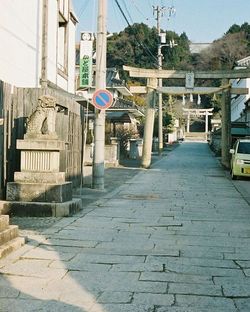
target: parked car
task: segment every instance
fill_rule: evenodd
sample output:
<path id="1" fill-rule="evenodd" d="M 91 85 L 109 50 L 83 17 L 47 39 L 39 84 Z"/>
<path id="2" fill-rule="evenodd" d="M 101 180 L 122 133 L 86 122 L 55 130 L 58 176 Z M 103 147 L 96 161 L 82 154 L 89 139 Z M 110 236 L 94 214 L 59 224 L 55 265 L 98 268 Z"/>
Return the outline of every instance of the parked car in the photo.
<path id="1" fill-rule="evenodd" d="M 239 177 L 250 177 L 250 138 L 248 139 L 237 139 L 233 147 L 234 148 L 229 150 L 232 155 L 231 162 L 231 175 L 232 179 L 235 179 Z"/>

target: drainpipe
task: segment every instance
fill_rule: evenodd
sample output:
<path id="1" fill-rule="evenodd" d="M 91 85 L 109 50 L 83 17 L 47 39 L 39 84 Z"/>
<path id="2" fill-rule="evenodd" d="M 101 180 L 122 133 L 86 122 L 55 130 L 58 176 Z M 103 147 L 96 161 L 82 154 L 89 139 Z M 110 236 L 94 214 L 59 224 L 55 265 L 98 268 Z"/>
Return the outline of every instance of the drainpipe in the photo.
<path id="1" fill-rule="evenodd" d="M 47 75 L 47 68 L 48 48 L 48 0 L 43 0 L 42 20 L 42 50 L 41 69 L 41 77 L 40 81 L 41 85 L 42 88 L 46 88 L 48 86 Z"/>

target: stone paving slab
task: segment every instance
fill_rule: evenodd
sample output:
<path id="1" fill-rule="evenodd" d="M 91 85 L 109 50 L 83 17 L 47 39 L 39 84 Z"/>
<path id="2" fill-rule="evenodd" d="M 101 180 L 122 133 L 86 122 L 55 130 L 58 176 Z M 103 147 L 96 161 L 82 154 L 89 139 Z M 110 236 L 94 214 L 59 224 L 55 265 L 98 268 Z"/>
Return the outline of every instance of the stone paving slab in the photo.
<path id="1" fill-rule="evenodd" d="M 70 311 L 103 312 L 240 312 L 250 311 L 250 210 L 247 202 L 224 172 L 205 144 L 201 143 L 183 143 L 169 155 L 158 158 L 150 170 L 131 169 L 130 173 L 127 169 L 109 171 L 107 178 L 113 185 L 102 192 L 94 190 L 78 190 L 77 198 L 85 199 L 88 204 L 81 212 L 70 218 L 46 221 L 44 225 L 42 219 L 37 220 L 37 230 L 33 219 L 29 220 L 28 227 L 22 230 L 28 237 L 28 243 L 20 250 L 0 261 L 0 311 Z"/>
<path id="2" fill-rule="evenodd" d="M 196 283 L 197 285 L 204 284 L 208 284 L 212 286 L 214 284 L 213 281 L 212 276 L 207 275 L 207 276 L 203 275 L 189 274 L 180 274 L 176 272 L 168 272 L 164 271 L 166 272 L 143 272 L 140 276 L 140 280 L 145 281 L 159 281 L 163 282 L 184 283 L 194 283 L 192 284 Z"/>
<path id="3" fill-rule="evenodd" d="M 232 299 L 223 298 L 211 296 L 204 296 L 184 295 L 176 295 L 176 305 L 179 306 L 186 306 L 192 308 L 192 307 L 199 308 L 202 310 L 203 308 L 208 309 L 210 309 L 210 311 L 214 311 L 214 309 L 221 309 L 221 311 L 234 311 L 236 310 Z"/>

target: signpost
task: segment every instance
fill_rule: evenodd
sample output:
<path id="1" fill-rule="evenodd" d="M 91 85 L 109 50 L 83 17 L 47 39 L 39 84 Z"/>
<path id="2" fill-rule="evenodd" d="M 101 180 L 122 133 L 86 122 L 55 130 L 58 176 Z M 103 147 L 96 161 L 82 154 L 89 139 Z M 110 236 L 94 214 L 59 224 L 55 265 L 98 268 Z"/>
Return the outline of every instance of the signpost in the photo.
<path id="1" fill-rule="evenodd" d="M 113 96 L 112 95 L 108 90 L 104 89 L 99 89 L 94 92 L 92 100 L 93 105 L 98 109 L 104 110 L 109 108 L 112 104 L 113 100 Z"/>
<path id="2" fill-rule="evenodd" d="M 88 87 L 92 86 L 92 64 L 93 46 L 93 42 L 94 38 L 93 33 L 86 32 L 82 32 L 81 34 L 80 49 L 80 65 L 80 81 L 79 85 L 82 89 L 84 87 Z"/>

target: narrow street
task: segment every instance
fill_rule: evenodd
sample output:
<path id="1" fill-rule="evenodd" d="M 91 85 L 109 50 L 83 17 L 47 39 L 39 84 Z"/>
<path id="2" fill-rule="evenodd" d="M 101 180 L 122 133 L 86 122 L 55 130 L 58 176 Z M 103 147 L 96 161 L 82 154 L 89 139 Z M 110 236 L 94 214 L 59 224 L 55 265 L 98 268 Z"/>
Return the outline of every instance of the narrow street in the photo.
<path id="1" fill-rule="evenodd" d="M 88 205 L 82 212 L 72 217 L 61 219 L 40 235 L 35 236 L 22 248 L 0 261 L 0 311 L 68 311 L 103 312 L 237 312 L 250 312 L 250 208 L 246 199 L 249 198 L 249 180 L 232 182 L 210 150 L 207 144 L 195 142 L 184 142 L 171 152 L 161 158 L 148 170 L 143 170 L 114 190 Z M 121 181 L 123 178 L 122 174 L 115 177 Z"/>

